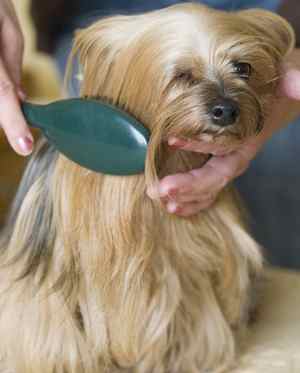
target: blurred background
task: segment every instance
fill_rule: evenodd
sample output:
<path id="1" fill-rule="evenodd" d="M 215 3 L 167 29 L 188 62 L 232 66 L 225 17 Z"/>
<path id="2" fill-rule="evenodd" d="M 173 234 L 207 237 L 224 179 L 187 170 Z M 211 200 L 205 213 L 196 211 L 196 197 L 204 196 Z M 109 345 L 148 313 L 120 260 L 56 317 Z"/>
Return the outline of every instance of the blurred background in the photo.
<path id="1" fill-rule="evenodd" d="M 37 45 L 36 33 L 30 17 L 30 0 L 13 0 L 21 23 L 25 38 L 25 49 L 24 62 L 23 83 L 24 89 L 28 96 L 28 99 L 38 102 L 45 102 L 53 100 L 60 96 L 60 79 L 53 61 L 50 57 L 43 53 L 37 52 L 36 43 Z M 8 207 L 16 189 L 26 162 L 26 159 L 15 154 L 9 146 L 1 130 L 0 131 L 0 224 L 2 224 Z"/>
<path id="2" fill-rule="evenodd" d="M 171 0 L 152 1 L 117 0 L 113 1 L 105 0 L 13 0 L 21 23 L 25 38 L 25 48 L 23 78 L 23 86 L 29 100 L 37 102 L 48 102 L 62 97 L 62 77 L 74 30 L 87 24 L 104 15 L 117 12 L 145 11 L 168 4 Z M 255 237 L 266 247 L 266 251 L 269 261 L 276 265 L 292 268 L 300 268 L 300 195 L 295 185 L 295 174 L 300 179 L 299 160 L 294 154 L 300 154 L 299 134 L 299 126 L 275 136 L 253 163 L 248 172 L 236 182 L 245 198 L 251 214 Z M 0 227 L 4 220 L 8 207 L 14 195 L 26 163 L 26 159 L 15 154 L 10 148 L 0 129 Z M 300 0 L 204 0 L 199 2 L 212 4 L 221 9 L 231 7 L 236 4 L 239 9 L 247 7 L 258 6 L 277 11 L 291 22 L 296 32 L 298 47 L 300 39 Z M 285 154 L 285 159 L 281 157 L 282 165 L 272 154 Z"/>

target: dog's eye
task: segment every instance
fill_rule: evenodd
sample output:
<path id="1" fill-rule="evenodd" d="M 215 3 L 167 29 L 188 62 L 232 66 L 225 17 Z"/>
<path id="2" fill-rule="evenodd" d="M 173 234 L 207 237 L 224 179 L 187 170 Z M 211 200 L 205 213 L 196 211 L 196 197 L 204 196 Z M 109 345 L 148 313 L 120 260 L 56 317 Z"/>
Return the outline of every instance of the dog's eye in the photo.
<path id="1" fill-rule="evenodd" d="M 179 71 L 178 73 L 177 71 L 176 78 L 178 79 L 187 80 L 192 79 L 192 73 L 189 71 Z"/>
<path id="2" fill-rule="evenodd" d="M 239 62 L 234 62 L 233 65 L 234 69 L 234 73 L 236 73 L 241 78 L 247 80 L 250 78 L 252 71 L 252 67 L 249 63 Z"/>
<path id="3" fill-rule="evenodd" d="M 193 85 L 194 84 L 195 84 L 199 81 L 192 75 L 194 74 L 190 71 L 179 71 L 178 73 L 177 71 L 176 77 L 175 75 L 176 80 L 183 81 Z"/>

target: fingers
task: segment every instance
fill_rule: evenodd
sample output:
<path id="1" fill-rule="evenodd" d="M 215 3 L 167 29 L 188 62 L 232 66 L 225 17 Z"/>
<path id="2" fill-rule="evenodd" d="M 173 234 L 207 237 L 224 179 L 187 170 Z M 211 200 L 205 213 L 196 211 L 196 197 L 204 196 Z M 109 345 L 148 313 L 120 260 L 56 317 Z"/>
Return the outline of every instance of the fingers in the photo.
<path id="1" fill-rule="evenodd" d="M 189 203 L 181 204 L 178 203 L 173 201 L 170 201 L 166 206 L 167 211 L 172 214 L 175 214 L 182 217 L 186 217 L 198 214 L 199 212 L 208 208 L 214 201 L 214 199 L 210 200 L 207 200 L 199 202 L 200 201 L 194 201 Z"/>
<path id="2" fill-rule="evenodd" d="M 22 155 L 27 155 L 31 153 L 33 146 L 33 138 L 29 130 L 22 114 L 18 97 L 16 93 L 14 85 L 2 61 L 0 59 L 0 123 L 5 133 L 10 144 L 16 152 Z"/>
<path id="3" fill-rule="evenodd" d="M 199 212 L 209 207 L 213 204 L 221 190 L 233 179 L 238 176 L 246 170 L 250 162 L 250 158 L 247 154 L 246 150 L 242 149 L 225 156 L 219 157 L 212 157 L 202 168 L 193 170 L 187 173 L 183 174 L 170 175 L 161 180 L 159 184 L 148 189 L 147 192 L 150 198 L 155 199 L 161 198 L 168 212 L 181 216 L 190 216 Z"/>
<path id="4" fill-rule="evenodd" d="M 183 174 L 179 174 L 167 176 L 160 181 L 157 185 L 152 185 L 147 189 L 147 193 L 151 199 L 155 199 L 162 198 L 166 197 L 175 198 L 179 192 L 190 193 L 190 186 L 193 182 L 194 176 L 188 173 Z"/>
<path id="5" fill-rule="evenodd" d="M 168 176 L 161 180 L 160 184 L 153 190 L 152 188 L 149 194 L 152 198 L 164 198 L 181 203 L 185 203 L 195 201 L 201 202 L 204 200 L 211 199 L 211 196 L 216 194 L 227 184 L 227 179 L 214 170 L 210 165 L 206 164 L 203 168 L 189 172 L 191 173 L 179 174 Z"/>

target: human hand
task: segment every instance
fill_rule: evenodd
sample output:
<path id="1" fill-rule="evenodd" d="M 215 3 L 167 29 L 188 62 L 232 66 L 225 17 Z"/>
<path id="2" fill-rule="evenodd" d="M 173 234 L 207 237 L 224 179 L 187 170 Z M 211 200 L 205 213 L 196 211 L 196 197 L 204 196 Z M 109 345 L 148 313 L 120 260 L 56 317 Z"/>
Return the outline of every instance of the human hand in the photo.
<path id="1" fill-rule="evenodd" d="M 27 155 L 32 152 L 33 144 L 33 138 L 24 119 L 20 106 L 20 100 L 25 100 L 25 95 L 21 88 L 21 71 L 24 45 L 22 32 L 17 18 L 13 4 L 10 0 L 1 0 L 0 5 L 0 96 L 0 123 L 6 135 L 9 142 L 15 151 L 22 155 Z"/>
<path id="2" fill-rule="evenodd" d="M 227 184 L 240 175 L 248 168 L 249 164 L 272 134 L 289 123 L 300 115 L 300 49 L 295 49 L 289 56 L 282 69 L 283 72 L 279 88 L 279 93 L 273 104 L 272 112 L 266 122 L 264 128 L 260 134 L 249 139 L 238 147 L 234 149 L 224 149 L 212 144 L 196 141 L 186 141 L 182 139 L 174 138 L 168 138 L 168 144 L 177 149 L 208 154 L 213 154 L 213 156 L 202 168 L 193 170 L 189 172 L 167 176 L 160 180 L 159 184 L 148 189 L 147 192 L 150 198 L 154 199 L 161 198 L 169 212 L 181 216 L 188 216 L 193 215 L 204 209 L 208 208 L 216 199 L 219 193 Z"/>

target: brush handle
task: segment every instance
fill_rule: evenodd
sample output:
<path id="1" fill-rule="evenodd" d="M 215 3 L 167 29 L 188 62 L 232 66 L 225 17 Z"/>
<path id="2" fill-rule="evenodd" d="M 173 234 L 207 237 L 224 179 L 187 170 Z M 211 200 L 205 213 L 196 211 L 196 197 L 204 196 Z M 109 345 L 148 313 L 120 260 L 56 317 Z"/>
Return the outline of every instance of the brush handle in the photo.
<path id="1" fill-rule="evenodd" d="M 41 123 L 41 115 L 43 115 L 43 106 L 34 104 L 28 103 L 27 102 L 22 104 L 21 109 L 22 107 L 23 114 L 27 122 L 31 127 L 38 128 L 42 128 L 42 126 L 38 123 Z"/>
<path id="2" fill-rule="evenodd" d="M 21 107 L 25 118 L 28 124 L 32 127 L 37 128 L 42 130 L 46 130 L 47 128 L 51 128 L 56 121 L 61 121 L 60 110 L 56 114 L 55 105 L 53 104 L 35 104 L 27 102 L 24 102 Z"/>

